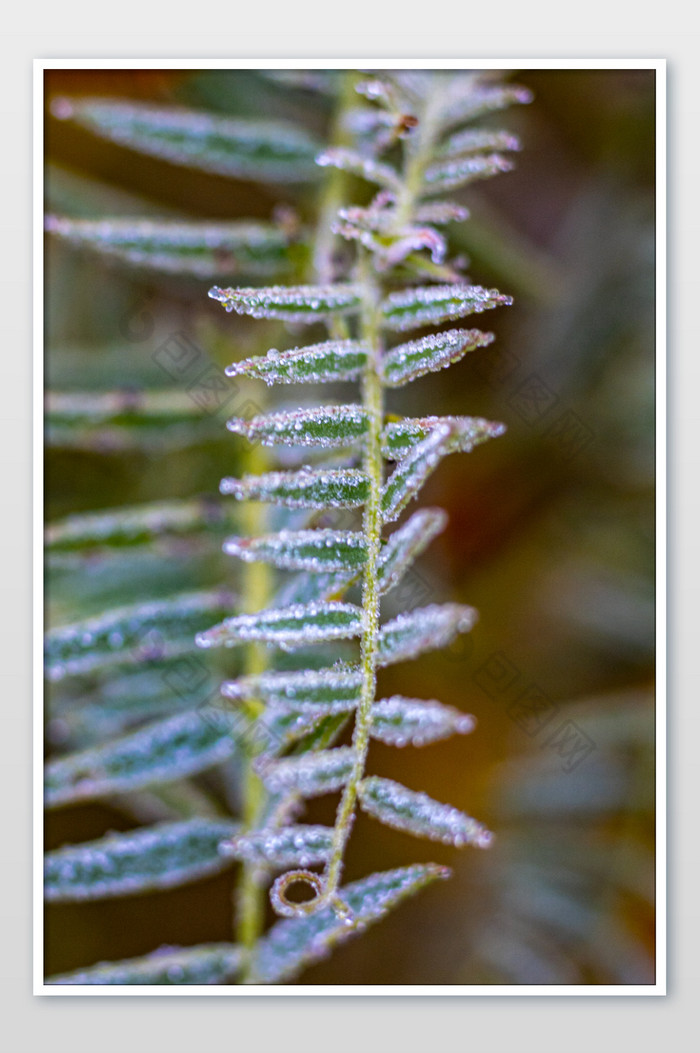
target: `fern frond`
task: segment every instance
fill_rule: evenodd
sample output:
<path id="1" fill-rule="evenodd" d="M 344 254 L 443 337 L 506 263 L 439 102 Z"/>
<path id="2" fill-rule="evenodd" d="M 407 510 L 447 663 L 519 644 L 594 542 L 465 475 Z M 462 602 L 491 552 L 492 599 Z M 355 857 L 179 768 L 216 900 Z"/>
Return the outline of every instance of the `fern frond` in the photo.
<path id="1" fill-rule="evenodd" d="M 320 146 L 303 129 L 283 121 L 249 121 L 218 116 L 206 112 L 153 106 L 141 103 L 85 98 L 55 98 L 51 108 L 53 116 L 62 120 L 71 120 L 97 135 L 134 150 L 174 163 L 229 177 L 283 183 L 313 180 L 317 172 L 313 162 Z"/>
<path id="2" fill-rule="evenodd" d="M 356 268 L 335 285 L 209 291 L 230 311 L 299 323 L 345 316 L 345 338 L 230 366 L 229 374 L 245 373 L 273 382 L 362 379 L 362 403 L 295 410 L 230 422 L 231 430 L 270 446 L 359 447 L 363 467 L 312 467 L 222 482 L 222 492 L 245 498 L 310 508 L 364 507 L 362 530 L 353 532 L 314 527 L 228 543 L 227 550 L 245 560 L 262 560 L 284 569 L 307 571 L 319 596 L 336 586 L 339 596 L 361 574 L 363 589 L 362 609 L 328 599 L 233 619 L 199 636 L 199 643 L 234 642 L 254 624 L 266 625 L 259 638 L 273 643 L 272 624 L 288 627 L 293 645 L 330 639 L 333 634 L 360 637 L 360 665 L 350 671 L 327 669 L 275 674 L 224 684 L 224 695 L 238 700 L 252 693 L 273 714 L 285 713 L 289 721 L 342 719 L 354 711 L 353 745 L 330 749 L 316 743 L 310 752 L 287 758 L 264 756 L 257 766 L 269 794 L 308 797 L 343 790 L 321 877 L 308 870 L 292 871 L 275 882 L 271 895 L 276 910 L 295 919 L 282 925 L 302 925 L 331 909 L 342 924 L 353 923 L 348 897 L 338 891 L 343 857 L 356 805 L 391 827 L 453 845 L 486 847 L 492 837 L 481 823 L 422 794 L 365 772 L 368 743 L 372 737 L 391 745 L 421 745 L 473 729 L 473 719 L 433 701 L 395 697 L 375 700 L 377 669 L 444 646 L 474 625 L 477 612 L 461 604 L 434 605 L 404 613 L 382 626 L 379 597 L 393 587 L 446 521 L 439 511 L 418 512 L 384 542 L 382 528 L 397 519 L 447 453 L 464 452 L 504 432 L 504 425 L 472 417 L 384 419 L 384 389 L 395 388 L 457 363 L 466 353 L 489 346 L 494 336 L 472 328 L 437 331 L 407 342 L 386 346 L 389 335 L 444 323 L 512 303 L 510 295 L 467 283 L 445 263 L 447 240 L 429 224 L 462 220 L 466 213 L 460 205 L 432 200 L 444 192 L 513 167 L 503 152 L 516 150 L 520 143 L 507 133 L 458 128 L 465 120 L 527 98 L 521 89 L 479 83 L 478 76 L 395 71 L 359 85 L 358 90 L 385 111 L 385 119 L 352 117 L 365 139 L 362 152 L 345 145 L 324 151 L 317 163 L 366 178 L 382 187 L 368 207 L 342 206 L 333 230 L 359 248 Z M 404 132 L 418 129 L 407 141 L 403 170 L 378 159 L 404 121 Z M 395 285 L 405 271 L 432 274 L 437 283 Z M 313 899 L 295 904 L 287 893 L 296 885 L 306 886 Z M 271 845 L 269 830 L 243 835 Z M 385 478 L 384 459 L 395 461 L 393 471 Z"/>
<path id="3" fill-rule="evenodd" d="M 487 847 L 492 836 L 483 824 L 446 803 L 366 771 L 370 739 L 395 747 L 424 746 L 473 729 L 475 719 L 433 699 L 376 696 L 379 670 L 443 647 L 476 624 L 476 610 L 458 603 L 434 604 L 382 619 L 382 600 L 447 523 L 440 509 L 420 509 L 385 536 L 448 453 L 467 452 L 504 432 L 504 425 L 473 416 L 387 416 L 385 395 L 491 345 L 493 333 L 439 326 L 512 303 L 510 296 L 467 280 L 442 228 L 469 216 L 462 204 L 439 196 L 510 169 L 519 140 L 506 132 L 462 126 L 478 117 L 529 99 L 529 92 L 468 73 L 398 70 L 361 80 L 327 147 L 285 122 L 260 122 L 102 99 L 54 100 L 53 113 L 123 146 L 178 164 L 231 177 L 280 183 L 313 182 L 326 168 L 335 181 L 323 195 L 313 274 L 297 270 L 305 250 L 282 224 L 48 220 L 48 230 L 64 240 L 150 270 L 201 275 L 244 274 L 274 281 L 290 267 L 298 284 L 210 288 L 208 295 L 230 313 L 292 326 L 326 325 L 326 339 L 233 362 L 225 374 L 277 384 L 360 382 L 358 400 L 236 415 L 226 427 L 253 444 L 250 461 L 220 482 L 221 495 L 274 506 L 266 520 L 224 513 L 215 526 L 236 532 L 223 541 L 224 552 L 241 560 L 251 593 L 232 614 L 232 594 L 204 592 L 121 608 L 53 630 L 47 638 L 48 674 L 55 679 L 170 659 L 192 648 L 246 648 L 220 689 L 229 713 L 211 705 L 163 716 L 159 691 L 146 682 L 139 712 L 148 723 L 136 728 L 105 699 L 92 707 L 93 728 L 82 748 L 47 765 L 47 803 L 54 806 L 116 794 L 150 791 L 243 753 L 242 822 L 199 818 L 153 826 L 48 853 L 48 898 L 68 902 L 170 887 L 240 862 L 238 946 L 217 945 L 137 959 L 54 978 L 53 983 L 214 983 L 240 972 L 241 982 L 280 983 L 447 871 L 433 864 L 415 865 L 342 885 L 345 851 L 358 807 L 389 827 L 447 845 Z M 53 526 L 52 546 L 63 554 L 142 544 L 198 532 L 207 510 L 166 507 L 80 518 Z M 195 414 L 175 393 L 147 393 L 136 409 L 115 394 L 55 396 L 51 407 L 62 428 L 83 428 L 86 419 L 117 426 L 168 425 Z M 298 822 L 305 799 L 340 793 L 333 826 Z M 343 201 L 344 176 L 349 174 L 379 188 L 368 205 Z M 269 894 L 275 911 L 286 917 L 264 936 L 260 890 L 282 869 Z M 328 76 L 313 87 L 347 93 L 348 79 Z M 259 446 L 292 450 L 281 462 L 270 461 Z M 121 737 L 97 745 L 95 729 L 103 726 Z M 353 721 L 352 743 L 338 745 L 340 733 Z M 362 600 L 350 603 L 345 594 L 359 584 Z M 119 703 L 126 714 L 134 700 L 128 691 Z M 294 899 L 294 888 L 305 887 L 312 899 Z M 429 329 L 410 341 L 400 334 Z"/>

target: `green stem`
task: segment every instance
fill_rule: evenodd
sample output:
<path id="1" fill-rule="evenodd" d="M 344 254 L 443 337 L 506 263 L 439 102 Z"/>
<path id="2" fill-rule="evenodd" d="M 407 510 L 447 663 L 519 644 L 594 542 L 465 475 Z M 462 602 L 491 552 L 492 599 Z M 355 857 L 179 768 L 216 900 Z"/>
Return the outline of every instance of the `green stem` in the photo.
<path id="1" fill-rule="evenodd" d="M 244 862 L 236 895 L 236 940 L 247 952 L 247 964 L 241 978 L 242 983 L 250 982 L 250 964 L 253 950 L 263 932 L 264 920 L 265 889 L 268 875 L 263 869 Z M 345 173 L 332 169 L 325 181 L 319 206 L 319 215 L 314 242 L 311 281 L 324 284 L 333 280 L 333 254 L 337 236 L 332 232 L 332 222 L 344 199 Z M 253 768 L 253 756 L 246 759 L 243 777 L 243 827 L 247 830 L 257 828 L 264 814 L 267 802 L 267 791 Z M 249 612 L 267 607 L 272 591 L 272 572 L 268 565 L 258 562 L 245 565 L 243 588 Z M 354 99 L 355 74 L 347 71 L 342 78 L 330 140 L 333 145 L 343 145 L 346 140 L 342 116 Z M 265 507 L 256 503 L 245 503 L 243 530 L 245 536 L 257 536 L 265 532 Z M 246 649 L 245 674 L 255 675 L 264 671 L 267 665 L 267 655 L 264 646 L 253 644 Z M 254 446 L 249 455 L 247 470 L 254 476 L 268 469 L 267 456 L 262 446 Z M 251 718 L 258 717 L 264 708 L 261 703 L 252 703 Z"/>
<path id="2" fill-rule="evenodd" d="M 251 954 L 262 932 L 264 924 L 264 907 L 265 875 L 256 867 L 244 861 L 240 880 L 235 893 L 236 941 Z M 249 755 L 244 760 L 242 784 L 243 811 L 242 820 L 244 830 L 253 829 L 257 826 L 266 801 L 266 792 L 263 784 L 253 767 L 254 755 Z M 244 564 L 242 585 L 248 611 L 253 612 L 266 608 L 272 591 L 272 576 L 270 567 L 263 562 Z M 246 536 L 258 536 L 266 531 L 266 512 L 263 505 L 250 501 L 242 506 L 243 530 Z M 246 646 L 245 675 L 255 675 L 264 671 L 267 665 L 267 656 L 263 645 L 253 643 Z M 252 475 L 266 470 L 268 457 L 262 446 L 254 445 L 248 453 L 247 468 Z M 249 717 L 254 721 L 264 709 L 261 703 L 251 702 L 248 708 Z M 241 982 L 246 983 L 245 971 Z"/>
<path id="3" fill-rule="evenodd" d="M 364 455 L 364 469 L 370 480 L 370 494 L 365 506 L 363 528 L 368 547 L 363 579 L 364 625 L 361 640 L 361 659 L 363 675 L 361 698 L 356 714 L 353 738 L 355 762 L 338 807 L 331 855 L 327 866 L 323 900 L 333 899 L 339 884 L 346 844 L 351 830 L 359 784 L 364 774 L 370 737 L 371 711 L 376 692 L 377 642 L 379 627 L 380 604 L 377 568 L 382 533 L 381 494 L 383 482 L 383 461 L 381 449 L 381 435 L 383 416 L 383 389 L 378 370 L 381 353 L 381 341 L 378 310 L 379 290 L 372 277 L 370 261 L 365 260 L 363 279 L 365 291 L 361 330 L 361 338 L 371 350 L 362 383 L 363 406 L 369 417 L 369 426 Z"/>
<path id="4" fill-rule="evenodd" d="M 364 626 L 361 641 L 361 661 L 363 676 L 361 699 L 356 713 L 353 741 L 355 756 L 353 768 L 339 803 L 330 858 L 326 868 L 324 889 L 319 904 L 336 901 L 346 846 L 352 827 L 359 786 L 364 774 L 370 737 L 371 709 L 375 699 L 380 603 L 377 570 L 382 531 L 381 494 L 383 482 L 383 460 L 381 450 L 381 433 L 384 413 L 383 390 L 379 367 L 382 351 L 380 315 L 378 307 L 382 291 L 374 273 L 371 258 L 367 254 L 360 260 L 360 273 L 364 291 L 360 337 L 370 350 L 362 384 L 363 407 L 368 415 L 370 424 L 364 454 L 364 469 L 370 480 L 370 494 L 365 506 L 363 528 L 368 550 L 363 579 Z M 432 153 L 436 131 L 438 98 L 434 95 L 426 101 L 404 170 L 404 179 L 396 203 L 395 231 L 399 232 L 411 222 L 422 185 L 425 166 Z"/>

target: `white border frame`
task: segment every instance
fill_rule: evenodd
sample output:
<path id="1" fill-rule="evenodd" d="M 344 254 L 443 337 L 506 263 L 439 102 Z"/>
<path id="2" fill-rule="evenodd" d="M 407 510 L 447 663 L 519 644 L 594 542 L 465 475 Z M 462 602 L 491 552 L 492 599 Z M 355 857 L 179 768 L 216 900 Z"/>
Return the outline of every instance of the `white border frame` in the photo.
<path id="1" fill-rule="evenodd" d="M 373 58 L 295 59 L 34 59 L 33 190 L 33 427 L 33 672 L 34 694 L 33 727 L 33 994 L 47 996 L 171 996 L 247 997 L 322 996 L 584 996 L 665 996 L 667 979 L 667 815 L 666 768 L 667 676 L 667 416 L 666 107 L 666 59 L 541 59 L 513 57 L 502 59 L 377 59 Z M 194 985 L 184 988 L 149 985 L 119 988 L 55 986 L 44 984 L 43 867 L 43 656 L 44 602 L 43 583 L 44 475 L 43 471 L 44 329 L 43 293 L 44 273 L 43 232 L 44 170 L 44 71 L 54 69 L 401 69 L 413 67 L 427 69 L 651 69 L 656 71 L 656 592 L 657 689 L 656 698 L 656 983 L 652 985 L 330 985 L 314 987 L 300 985 L 223 987 Z"/>

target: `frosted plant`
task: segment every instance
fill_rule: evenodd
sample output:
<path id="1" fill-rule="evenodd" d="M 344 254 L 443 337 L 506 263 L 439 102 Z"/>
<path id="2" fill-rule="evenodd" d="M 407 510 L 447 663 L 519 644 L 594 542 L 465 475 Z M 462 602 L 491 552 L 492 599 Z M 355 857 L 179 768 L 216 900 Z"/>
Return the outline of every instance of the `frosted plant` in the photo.
<path id="1" fill-rule="evenodd" d="M 227 372 L 282 384 L 360 379 L 361 402 L 274 413 L 228 423 L 232 431 L 265 444 L 349 450 L 344 467 L 311 466 L 222 481 L 222 493 L 297 508 L 365 508 L 358 530 L 286 529 L 265 537 L 229 539 L 225 549 L 241 559 L 306 572 L 306 601 L 230 618 L 197 636 L 200 646 L 237 646 L 252 638 L 290 649 L 337 638 L 359 638 L 359 660 L 319 670 L 270 673 L 224 686 L 227 697 L 262 699 L 268 709 L 288 707 L 353 713 L 352 746 L 324 748 L 276 760 L 267 756 L 257 768 L 268 795 L 294 800 L 341 790 L 335 825 L 323 838 L 317 828 L 298 827 L 299 869 L 289 870 L 273 884 L 272 899 L 276 911 L 291 918 L 313 917 L 330 907 L 350 927 L 354 917 L 341 883 L 345 850 L 357 806 L 388 826 L 456 846 L 488 846 L 491 836 L 482 824 L 443 803 L 365 771 L 371 736 L 396 744 L 419 744 L 472 728 L 472 722 L 432 700 L 376 697 L 377 668 L 444 645 L 474 625 L 475 611 L 453 604 L 418 609 L 382 624 L 381 600 L 445 521 L 439 514 L 415 513 L 396 534 L 384 538 L 384 528 L 398 518 L 445 455 L 501 433 L 504 426 L 470 418 L 429 418 L 386 422 L 383 392 L 453 364 L 468 352 L 487 346 L 494 337 L 475 329 L 449 329 L 396 345 L 391 335 L 447 322 L 511 303 L 509 296 L 455 279 L 448 283 L 422 284 L 444 274 L 447 241 L 432 223 L 464 216 L 459 206 L 432 200 L 433 196 L 512 167 L 501 151 L 518 149 L 517 139 L 502 132 L 454 131 L 454 125 L 525 96 L 517 89 L 482 85 L 465 75 L 388 74 L 358 87 L 383 108 L 354 123 L 371 130 L 358 148 L 331 148 L 320 154 L 316 163 L 356 174 L 381 188 L 368 207 L 342 207 L 332 229 L 358 247 L 354 258 L 333 284 L 255 288 L 212 288 L 209 293 L 230 312 L 303 324 L 323 320 L 330 326 L 329 340 L 232 364 Z M 244 860 L 263 851 L 265 862 L 282 869 L 290 859 L 286 840 L 281 844 L 279 824 L 289 822 L 284 806 L 269 821 L 261 811 L 256 830 L 235 837 L 230 850 Z M 405 113 L 412 117 L 400 164 L 381 161 L 392 119 Z M 361 607 L 333 598 L 358 579 L 363 587 Z M 288 890 L 306 884 L 311 894 L 306 900 L 290 899 Z M 325 864 L 320 876 L 305 869 L 313 862 Z M 353 684 L 354 696 L 347 699 L 348 681 Z M 323 704 L 314 696 L 325 687 Z"/>
<path id="2" fill-rule="evenodd" d="M 345 853 L 358 809 L 387 826 L 446 845 L 486 848 L 493 837 L 483 823 L 442 802 L 366 770 L 369 743 L 422 746 L 473 730 L 474 719 L 433 699 L 377 696 L 378 670 L 442 647 L 475 625 L 476 611 L 458 603 L 433 604 L 383 619 L 382 602 L 447 522 L 441 509 L 418 509 L 391 530 L 443 458 L 503 434 L 502 424 L 468 416 L 388 418 L 384 395 L 489 346 L 494 335 L 475 328 L 436 328 L 512 303 L 508 295 L 470 283 L 450 254 L 444 226 L 467 219 L 465 207 L 441 195 L 510 169 L 517 138 L 504 132 L 465 126 L 485 115 L 529 98 L 527 91 L 466 72 L 394 71 L 371 77 L 343 76 L 333 140 L 325 149 L 292 126 L 97 100 L 58 100 L 55 114 L 144 153 L 217 173 L 281 183 L 326 178 L 308 267 L 299 284 L 212 286 L 208 295 L 231 313 L 275 322 L 295 328 L 295 341 L 229 365 L 227 375 L 273 386 L 340 382 L 358 385 L 346 404 L 303 405 L 228 421 L 229 430 L 253 443 L 248 472 L 220 481 L 223 496 L 252 503 L 243 529 L 224 538 L 223 549 L 243 564 L 241 603 L 222 592 L 199 592 L 164 604 L 126 609 L 53 631 L 48 640 L 50 675 L 59 680 L 134 653 L 153 624 L 165 624 L 164 646 L 171 656 L 188 630 L 202 649 L 229 648 L 242 654 L 238 674 L 221 684 L 221 708 L 187 710 L 48 764 L 47 800 L 54 805 L 153 785 L 234 758 L 243 772 L 243 813 L 238 820 L 196 816 L 53 851 L 47 859 L 47 891 L 58 901 L 87 899 L 176 884 L 234 863 L 240 864 L 235 943 L 177 950 L 60 976 L 53 983 L 276 983 L 288 981 L 339 942 L 386 914 L 401 899 L 450 872 L 437 864 L 417 864 L 343 884 Z M 67 220 L 51 216 L 51 233 L 136 266 L 207 276 L 224 253 L 255 279 L 290 269 L 289 243 L 272 225 Z M 52 540 L 59 553 L 97 540 L 118 543 L 153 529 L 153 517 L 135 510 L 120 516 L 85 516 L 53 526 Z M 326 826 L 300 822 L 305 799 L 337 794 L 336 823 Z M 345 200 L 346 174 L 371 183 L 377 191 L 367 205 Z M 165 508 L 160 529 L 187 530 L 189 513 Z M 264 933 L 264 895 L 283 918 Z M 341 657 L 333 663 L 313 655 L 317 646 L 332 642 Z M 307 343 L 297 334 L 321 323 L 326 336 Z M 319 72 L 311 87 L 327 92 L 334 82 Z M 286 455 L 282 466 L 270 462 L 267 447 Z M 288 576 L 275 594 L 272 571 Z M 342 509 L 342 529 L 327 521 Z M 336 744 L 350 726 L 350 742 Z"/>

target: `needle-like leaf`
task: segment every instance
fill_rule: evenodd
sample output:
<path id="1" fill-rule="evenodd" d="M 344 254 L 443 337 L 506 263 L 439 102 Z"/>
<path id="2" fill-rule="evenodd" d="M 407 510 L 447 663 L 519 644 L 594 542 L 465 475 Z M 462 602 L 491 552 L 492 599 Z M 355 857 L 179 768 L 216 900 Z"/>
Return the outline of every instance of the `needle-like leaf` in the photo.
<path id="1" fill-rule="evenodd" d="M 45 894 L 48 901 L 65 902 L 100 899 L 178 886 L 224 869 L 229 860 L 220 850 L 221 843 L 235 834 L 238 826 L 233 822 L 192 819 L 184 822 L 163 823 L 126 833 L 112 834 L 99 840 L 65 847 L 47 854 L 44 869 Z"/>
<path id="2" fill-rule="evenodd" d="M 73 985 L 77 986 L 100 985 L 162 985 L 166 986 L 183 985 L 215 985 L 227 983 L 239 972 L 242 962 L 241 949 L 232 944 L 213 943 L 184 948 L 162 947 L 146 956 L 114 962 L 101 963 L 90 968 L 50 977 L 45 982 L 50 985 Z"/>

